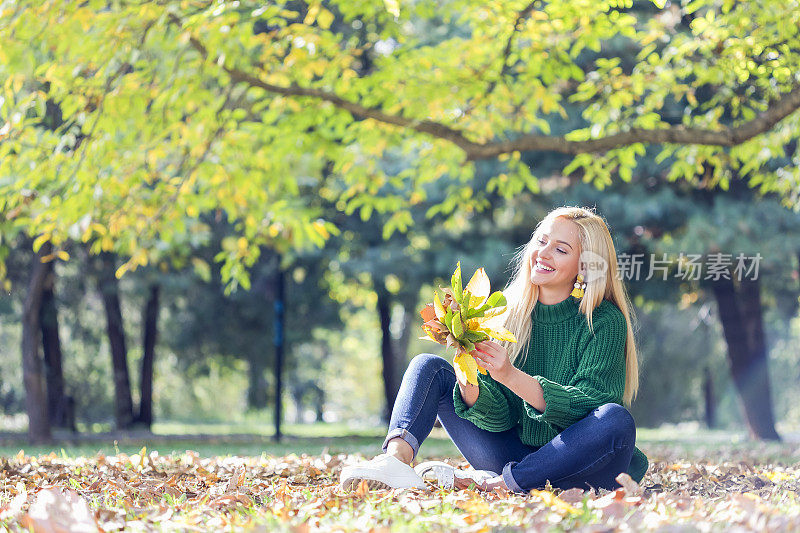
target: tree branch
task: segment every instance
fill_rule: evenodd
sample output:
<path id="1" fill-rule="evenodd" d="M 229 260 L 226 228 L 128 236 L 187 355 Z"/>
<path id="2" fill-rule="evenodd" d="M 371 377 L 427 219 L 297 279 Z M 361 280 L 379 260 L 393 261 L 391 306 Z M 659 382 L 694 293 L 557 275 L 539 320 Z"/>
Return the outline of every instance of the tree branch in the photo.
<path id="1" fill-rule="evenodd" d="M 244 83 L 271 93 L 285 96 L 309 97 L 328 102 L 341 109 L 349 111 L 353 116 L 363 119 L 371 119 L 383 123 L 409 129 L 451 142 L 463 150 L 469 160 L 489 159 L 505 153 L 517 151 L 547 151 L 573 155 L 600 152 L 636 143 L 659 144 L 707 145 L 729 147 L 738 145 L 769 130 L 800 107 L 800 84 L 796 86 L 755 118 L 737 126 L 711 130 L 678 126 L 660 129 L 647 129 L 633 128 L 623 132 L 583 141 L 571 141 L 562 136 L 550 136 L 534 134 L 525 134 L 511 140 L 480 143 L 469 140 L 463 131 L 435 121 L 415 119 L 386 113 L 380 108 L 370 107 L 345 99 L 338 95 L 321 89 L 303 87 L 293 83 L 287 87 L 269 83 L 250 73 L 222 64 L 221 68 L 237 83 Z M 190 44 L 206 59 L 209 53 L 205 46 L 194 36 L 190 36 Z M 171 21 L 181 26 L 181 20 L 170 14 Z"/>
<path id="2" fill-rule="evenodd" d="M 508 59 L 514 39 L 517 33 L 521 29 L 520 25 L 532 12 L 538 0 L 534 0 L 518 13 L 511 32 L 508 38 L 502 54 L 502 65 L 501 70 L 497 78 L 491 81 L 486 91 L 486 97 L 490 96 L 499 82 L 508 72 L 511 66 L 508 62 Z"/>

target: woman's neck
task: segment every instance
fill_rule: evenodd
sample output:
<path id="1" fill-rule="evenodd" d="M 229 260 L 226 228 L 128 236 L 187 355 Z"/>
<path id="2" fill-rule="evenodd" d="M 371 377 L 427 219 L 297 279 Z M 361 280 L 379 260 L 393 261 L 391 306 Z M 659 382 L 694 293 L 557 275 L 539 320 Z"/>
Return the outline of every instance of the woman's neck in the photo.
<path id="1" fill-rule="evenodd" d="M 564 289 L 539 286 L 538 301 L 545 305 L 553 305 L 561 302 L 570 296 L 570 292 L 569 288 L 565 291 Z"/>

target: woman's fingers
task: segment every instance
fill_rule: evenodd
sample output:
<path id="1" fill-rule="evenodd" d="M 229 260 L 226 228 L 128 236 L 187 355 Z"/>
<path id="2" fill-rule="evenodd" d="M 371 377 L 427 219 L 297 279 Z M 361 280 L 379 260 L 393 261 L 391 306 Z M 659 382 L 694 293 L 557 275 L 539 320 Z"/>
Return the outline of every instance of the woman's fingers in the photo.
<path id="1" fill-rule="evenodd" d="M 473 353 L 473 357 L 479 362 L 483 364 L 483 366 L 485 366 L 489 365 L 489 366 L 493 365 L 493 361 L 491 357 L 488 357 L 481 353 L 482 352 L 476 352 L 478 353 Z"/>
<path id="2" fill-rule="evenodd" d="M 502 346 L 495 342 L 490 340 L 485 341 L 481 341 L 475 344 L 477 350 L 484 353 L 494 356 L 500 357 L 506 354 L 505 350 Z"/>
<path id="3" fill-rule="evenodd" d="M 497 342 L 491 339 L 487 339 L 485 342 L 487 346 L 497 351 L 502 351 L 503 349 L 502 345 L 501 345 Z"/>

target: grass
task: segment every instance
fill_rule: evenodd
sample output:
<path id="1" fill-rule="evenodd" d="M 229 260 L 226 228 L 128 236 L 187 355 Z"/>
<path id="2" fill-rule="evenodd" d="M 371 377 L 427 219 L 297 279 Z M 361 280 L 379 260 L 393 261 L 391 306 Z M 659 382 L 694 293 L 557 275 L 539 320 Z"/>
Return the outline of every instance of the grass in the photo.
<path id="1" fill-rule="evenodd" d="M 101 453 L 105 455 L 114 455 L 119 452 L 130 454 L 137 453 L 142 447 L 158 451 L 161 456 L 192 450 L 203 456 L 258 456 L 262 454 L 281 456 L 293 453 L 315 455 L 326 453 L 358 453 L 366 455 L 379 453 L 385 428 L 367 428 L 337 423 L 289 424 L 282 426 L 284 436 L 280 442 L 273 441 L 273 427 L 266 425 L 257 425 L 242 423 L 207 423 L 161 422 L 154 425 L 152 434 L 140 431 L 124 432 L 109 432 L 74 435 L 63 431 L 56 432 L 54 445 L 29 445 L 24 433 L 7 433 L 0 437 L 0 456 L 16 455 L 22 448 L 28 455 L 41 455 L 55 451 L 68 457 L 91 456 Z M 442 429 L 436 428 L 420 453 L 420 457 L 458 455 L 457 450 Z"/>
<path id="2" fill-rule="evenodd" d="M 24 448 L 26 454 L 39 455 L 55 452 L 70 457 L 137 453 L 142 447 L 167 455 L 193 450 L 204 456 L 284 456 L 292 453 L 313 455 L 345 453 L 369 455 L 378 453 L 386 431 L 383 425 L 375 427 L 357 426 L 340 423 L 288 424 L 282 426 L 283 439 L 277 443 L 272 438 L 274 428 L 267 421 L 245 419 L 240 421 L 221 423 L 190 423 L 179 421 L 165 421 L 154 424 L 152 433 L 138 431 L 130 432 L 106 432 L 74 435 L 70 433 L 56 432 L 54 445 L 28 446 L 24 432 L 0 434 L 0 456 L 13 456 Z M 666 426 L 659 428 L 641 428 L 637 430 L 637 445 L 649 455 L 672 455 L 679 453 L 688 459 L 702 459 L 717 456 L 751 456 L 775 464 L 790 464 L 800 461 L 800 449 L 794 441 L 775 443 L 755 441 L 748 438 L 747 433 L 736 431 L 699 429 L 692 424 L 679 426 Z M 461 455 L 442 428 L 435 428 L 420 450 L 420 459 L 446 456 L 456 458 Z"/>

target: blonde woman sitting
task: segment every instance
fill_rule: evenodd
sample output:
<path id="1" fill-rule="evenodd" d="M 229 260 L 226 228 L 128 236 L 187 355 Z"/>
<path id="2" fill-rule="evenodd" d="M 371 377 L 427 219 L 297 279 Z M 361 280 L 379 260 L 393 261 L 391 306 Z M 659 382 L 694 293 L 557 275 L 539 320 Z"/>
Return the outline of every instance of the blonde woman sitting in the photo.
<path id="1" fill-rule="evenodd" d="M 473 355 L 489 374 L 479 376 L 477 386 L 469 384 L 446 359 L 428 353 L 415 356 L 405 373 L 393 411 L 382 454 L 369 461 L 343 468 L 341 486 L 348 491 L 365 479 L 372 488 L 426 487 L 419 473 L 410 466 L 437 417 L 460 452 L 481 475 L 458 473 L 451 477 L 457 487 L 473 483 L 485 491 L 498 487 L 521 493 L 550 484 L 557 488 L 617 488 L 616 477 L 624 471 L 639 482 L 649 465 L 645 455 L 635 447 L 635 422 L 626 408 L 635 397 L 638 386 L 637 354 L 632 330 L 630 302 L 617 273 L 616 252 L 606 222 L 590 209 L 563 206 L 549 213 L 537 226 L 532 238 L 518 253 L 515 274 L 504 292 L 508 302 L 507 328 L 517 337 L 518 343 L 479 342 Z"/>

